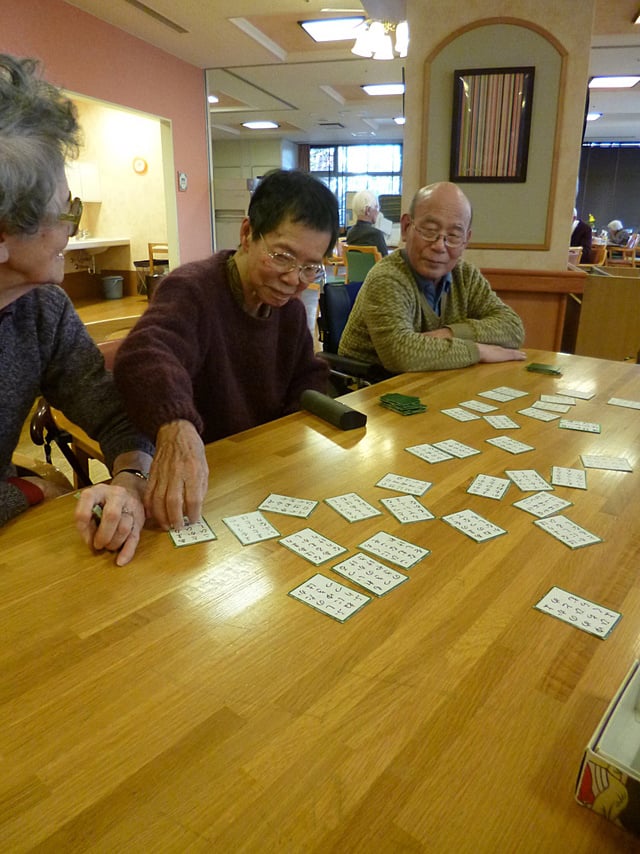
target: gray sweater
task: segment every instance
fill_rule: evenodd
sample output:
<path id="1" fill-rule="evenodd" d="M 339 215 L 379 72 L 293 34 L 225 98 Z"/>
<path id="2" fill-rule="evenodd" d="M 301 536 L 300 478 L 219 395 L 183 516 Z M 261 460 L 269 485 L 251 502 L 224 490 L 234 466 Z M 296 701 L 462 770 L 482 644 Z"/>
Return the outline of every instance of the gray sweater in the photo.
<path id="1" fill-rule="evenodd" d="M 119 454 L 136 449 L 153 454 L 153 444 L 134 430 L 127 418 L 110 373 L 105 370 L 102 355 L 94 344 L 64 291 L 55 285 L 36 287 L 0 311 L 0 526 L 29 507 L 23 492 L 6 481 L 16 473 L 10 460 L 18 442 L 22 428 L 37 397 L 42 394 L 51 405 L 61 410 L 100 444 L 109 469 Z"/>

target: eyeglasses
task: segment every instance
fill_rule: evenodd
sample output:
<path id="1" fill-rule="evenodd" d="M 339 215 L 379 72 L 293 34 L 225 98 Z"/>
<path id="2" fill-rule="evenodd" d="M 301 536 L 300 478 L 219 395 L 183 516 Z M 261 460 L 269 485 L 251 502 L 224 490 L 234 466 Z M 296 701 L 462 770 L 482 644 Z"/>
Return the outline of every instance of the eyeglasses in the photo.
<path id="1" fill-rule="evenodd" d="M 421 239 L 428 243 L 435 243 L 442 237 L 445 246 L 449 248 L 458 248 L 464 244 L 466 239 L 466 234 L 458 233 L 442 233 L 436 226 L 418 227 L 412 218 L 411 222 L 416 232 Z"/>
<path id="2" fill-rule="evenodd" d="M 72 199 L 69 193 L 69 208 L 68 212 L 59 214 L 57 218 L 60 221 L 73 223 L 70 230 L 70 236 L 72 237 L 77 234 L 81 217 L 83 212 L 83 204 L 80 198 L 76 197 Z"/>
<path id="3" fill-rule="evenodd" d="M 307 284 L 311 284 L 315 282 L 324 281 L 325 275 L 325 270 L 323 264 L 310 264 L 300 265 L 294 256 L 286 252 L 271 252 L 263 236 L 261 234 L 259 238 L 263 241 L 267 255 L 270 260 L 273 267 L 279 274 L 285 274 L 297 269 L 300 282 Z"/>

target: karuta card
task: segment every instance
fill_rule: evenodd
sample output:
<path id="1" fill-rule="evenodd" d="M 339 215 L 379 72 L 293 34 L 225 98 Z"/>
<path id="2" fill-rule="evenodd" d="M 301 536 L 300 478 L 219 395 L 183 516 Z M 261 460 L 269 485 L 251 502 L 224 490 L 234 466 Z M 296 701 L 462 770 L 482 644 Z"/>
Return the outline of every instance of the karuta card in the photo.
<path id="1" fill-rule="evenodd" d="M 243 545 L 247 545 L 274 538 L 280 536 L 280 532 L 266 519 L 260 511 L 256 511 L 243 514 L 241 514 L 230 517 L 223 517 L 222 520 Z"/>
<path id="2" fill-rule="evenodd" d="M 518 413 L 541 421 L 548 422 L 559 418 L 559 414 L 555 412 L 551 412 L 531 406 L 524 409 L 518 410 Z"/>
<path id="3" fill-rule="evenodd" d="M 388 473 L 375 484 L 378 487 L 389 489 L 412 495 L 422 495 L 433 485 L 432 482 L 412 478 L 392 473 Z"/>
<path id="4" fill-rule="evenodd" d="M 551 481 L 554 486 L 562 486 L 572 488 L 587 489 L 587 478 L 586 473 L 583 469 L 579 469 L 556 466 L 552 466 L 551 473 Z"/>
<path id="5" fill-rule="evenodd" d="M 573 503 L 556 495 L 549 494 L 548 492 L 540 492 L 527 497 L 516 502 L 513 505 L 539 518 L 550 516 L 561 511 Z"/>
<path id="6" fill-rule="evenodd" d="M 319 573 L 290 591 L 288 595 L 302 602 L 340 622 L 344 622 L 366 604 L 371 601 L 371 597 L 365 595 L 327 577 Z"/>
<path id="7" fill-rule="evenodd" d="M 520 425 L 508 416 L 504 415 L 485 415 L 484 420 L 489 424 L 496 429 L 519 429 Z"/>
<path id="8" fill-rule="evenodd" d="M 452 408 L 441 410 L 442 413 L 462 422 L 468 421 L 477 420 L 481 417 L 460 407 L 454 407 Z"/>
<path id="9" fill-rule="evenodd" d="M 381 511 L 356 494 L 352 492 L 333 497 L 327 498 L 324 501 L 349 522 L 354 522 L 381 515 Z"/>
<path id="10" fill-rule="evenodd" d="M 344 553 L 347 549 L 322 535 L 310 528 L 306 528 L 279 540 L 279 543 L 315 565 L 319 565 Z"/>
<path id="11" fill-rule="evenodd" d="M 593 392 L 586 391 L 574 389 L 563 389 L 559 392 L 565 396 L 575 398 L 582 400 L 589 400 L 595 396 L 595 393 Z"/>
<path id="12" fill-rule="evenodd" d="M 334 566 L 334 571 L 366 589 L 377 596 L 381 596 L 408 580 L 407 576 L 381 563 L 370 556 L 359 553 Z"/>
<path id="13" fill-rule="evenodd" d="M 477 542 L 483 542 L 507 533 L 506 529 L 503 529 L 471 510 L 467 509 L 446 516 L 440 517 L 450 525 Z"/>
<path id="14" fill-rule="evenodd" d="M 540 401 L 547 403 L 551 403 L 571 406 L 576 405 L 576 398 L 563 394 L 540 394 Z"/>
<path id="15" fill-rule="evenodd" d="M 533 408 L 545 410 L 562 414 L 567 413 L 571 408 L 570 404 L 545 401 L 541 399 L 532 404 Z"/>
<path id="16" fill-rule="evenodd" d="M 537 471 L 529 469 L 527 470 L 509 470 L 505 471 L 506 476 L 511 479 L 521 491 L 526 492 L 530 491 L 535 492 L 546 490 L 553 490 L 553 486 L 546 481 Z"/>
<path id="17" fill-rule="evenodd" d="M 605 638 L 609 635 L 621 617 L 621 613 L 604 607 L 578 596 L 558 587 L 552 587 L 550 591 L 533 607 L 598 637 Z"/>
<path id="18" fill-rule="evenodd" d="M 196 543 L 209 541 L 217 539 L 216 535 L 204 519 L 198 521 L 185 526 L 180 531 L 170 530 L 169 534 L 176 547 L 188 546 Z"/>
<path id="19" fill-rule="evenodd" d="M 534 524 L 538 526 L 572 549 L 576 549 L 598 543 L 603 541 L 601 538 L 583 528 L 564 516 L 552 516 L 552 517 L 535 520 Z"/>
<path id="20" fill-rule="evenodd" d="M 403 568 L 408 569 L 430 554 L 430 550 L 421 547 L 385 532 L 379 532 L 358 546 L 363 550 Z"/>
<path id="21" fill-rule="evenodd" d="M 509 479 L 496 477 L 484 474 L 479 474 L 474 479 L 467 490 L 467 493 L 500 500 L 504 495 L 509 487 L 511 482 Z"/>
<path id="22" fill-rule="evenodd" d="M 527 444 L 506 436 L 501 436 L 487 439 L 486 442 L 513 454 L 518 454 L 533 450 L 534 450 L 533 446 Z"/>
<path id="23" fill-rule="evenodd" d="M 390 513 L 401 523 L 407 523 L 423 521 L 433 519 L 436 517 L 426 508 L 412 495 L 403 495 L 389 498 L 382 498 L 381 502 Z"/>
<path id="24" fill-rule="evenodd" d="M 434 463 L 454 459 L 453 455 L 447 453 L 431 444 L 426 444 L 426 443 L 405 448 L 406 451 L 430 463 Z"/>
<path id="25" fill-rule="evenodd" d="M 613 397 L 606 402 L 611 405 L 628 408 L 636 409 L 640 409 L 640 401 L 637 401 Z"/>
<path id="26" fill-rule="evenodd" d="M 434 443 L 434 447 L 457 458 L 465 458 L 479 453 L 481 452 L 477 449 L 455 440 L 451 439 Z"/>
<path id="27" fill-rule="evenodd" d="M 580 421 L 569 419 L 561 419 L 558 425 L 560 429 L 565 429 L 599 434 L 601 431 L 601 425 L 597 423 Z"/>
<path id="28" fill-rule="evenodd" d="M 307 518 L 318 504 L 317 501 L 298 498 L 282 495 L 272 493 L 259 505 L 258 509 L 301 518 Z"/>
<path id="29" fill-rule="evenodd" d="M 617 471 L 629 472 L 633 471 L 632 466 L 626 458 L 618 457 L 594 455 L 581 455 L 581 460 L 584 467 Z"/>
<path id="30" fill-rule="evenodd" d="M 480 392 L 478 395 L 502 402 L 506 402 L 517 398 L 527 396 L 528 392 L 516 389 L 506 386 L 501 386 L 484 392 Z"/>
<path id="31" fill-rule="evenodd" d="M 472 399 L 460 403 L 459 406 L 481 413 L 486 413 L 495 411 L 499 408 L 489 403 Z"/>

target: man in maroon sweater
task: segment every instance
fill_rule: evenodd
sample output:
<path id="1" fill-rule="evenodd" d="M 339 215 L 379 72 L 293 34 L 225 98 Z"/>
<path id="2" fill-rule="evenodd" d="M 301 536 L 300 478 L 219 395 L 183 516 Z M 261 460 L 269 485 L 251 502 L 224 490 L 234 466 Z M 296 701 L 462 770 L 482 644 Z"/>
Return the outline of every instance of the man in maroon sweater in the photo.
<path id="1" fill-rule="evenodd" d="M 206 260 L 183 265 L 167 276 L 156 290 L 149 307 L 119 349 L 114 368 L 115 378 L 133 422 L 156 443 L 156 454 L 151 468 L 145 506 L 163 528 L 181 529 L 185 520 L 197 521 L 209 482 L 204 444 L 296 411 L 304 389 L 326 390 L 327 370 L 325 363 L 315 357 L 304 306 L 297 296 L 311 283 L 324 277 L 323 260 L 337 240 L 338 216 L 336 199 L 324 184 L 300 171 L 275 170 L 263 178 L 251 199 L 247 217 L 242 221 L 238 250 L 218 252 Z"/>

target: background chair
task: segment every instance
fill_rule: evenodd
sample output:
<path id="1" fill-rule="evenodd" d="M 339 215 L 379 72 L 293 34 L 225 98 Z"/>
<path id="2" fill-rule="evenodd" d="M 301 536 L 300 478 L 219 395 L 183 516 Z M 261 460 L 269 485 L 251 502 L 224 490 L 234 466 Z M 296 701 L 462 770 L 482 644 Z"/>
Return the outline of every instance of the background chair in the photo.
<path id="1" fill-rule="evenodd" d="M 640 238 L 639 233 L 634 233 L 630 235 L 626 247 L 610 245 L 607 248 L 607 265 L 614 265 L 635 267 L 640 264 L 640 248 L 638 245 Z"/>
<path id="2" fill-rule="evenodd" d="M 316 354 L 328 363 L 330 370 L 331 395 L 336 397 L 358 388 L 373 384 L 392 375 L 378 365 L 338 355 L 339 341 L 358 293 L 363 282 L 344 283 L 326 283 L 320 295 L 320 313 L 318 318 L 319 336 L 323 349 Z"/>
<path id="3" fill-rule="evenodd" d="M 169 249 L 167 243 L 163 242 L 148 242 L 149 266 L 149 275 L 153 275 L 157 273 L 163 273 L 167 271 L 169 261 L 168 256 Z M 160 255 L 160 258 L 155 257 Z"/>
<path id="4" fill-rule="evenodd" d="M 381 254 L 375 246 L 361 246 L 345 244 L 343 248 L 343 256 L 346 270 L 345 279 L 346 283 L 357 282 L 363 282 L 370 269 L 382 258 Z"/>

